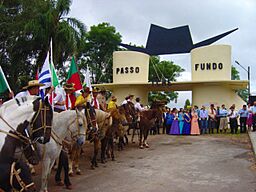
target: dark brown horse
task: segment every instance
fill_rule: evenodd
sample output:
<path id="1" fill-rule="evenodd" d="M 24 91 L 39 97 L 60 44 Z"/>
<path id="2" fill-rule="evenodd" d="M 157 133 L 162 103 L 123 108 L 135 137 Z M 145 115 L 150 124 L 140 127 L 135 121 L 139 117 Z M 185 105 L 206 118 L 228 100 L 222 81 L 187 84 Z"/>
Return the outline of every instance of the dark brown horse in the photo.
<path id="1" fill-rule="evenodd" d="M 147 149 L 149 146 L 147 142 L 147 138 L 149 133 L 150 128 L 154 125 L 157 118 L 161 118 L 162 116 L 162 111 L 158 109 L 150 109 L 148 110 L 147 110 L 140 112 L 140 118 L 139 125 L 140 131 L 139 144 L 140 148 L 144 149 L 142 148 L 146 147 Z M 143 137 L 143 141 L 142 139 Z"/>

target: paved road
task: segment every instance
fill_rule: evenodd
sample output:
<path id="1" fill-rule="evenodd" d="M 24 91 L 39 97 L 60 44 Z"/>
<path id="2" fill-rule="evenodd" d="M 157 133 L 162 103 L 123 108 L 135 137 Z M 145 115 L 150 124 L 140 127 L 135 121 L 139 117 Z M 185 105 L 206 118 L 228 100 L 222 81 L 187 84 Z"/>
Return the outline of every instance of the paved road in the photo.
<path id="1" fill-rule="evenodd" d="M 72 182 L 74 187 L 73 191 L 106 192 L 169 192 L 256 192 L 256 171 L 250 167 L 256 162 L 251 160 L 251 149 L 244 145 L 231 142 L 229 137 L 201 136 L 177 136 L 160 135 L 151 137 L 151 147 L 148 149 L 138 149 L 135 144 L 120 152 L 116 152 L 117 160 L 114 162 L 110 161 L 106 164 L 99 164 L 99 168 L 90 171 L 87 157 L 83 157 L 83 175 L 73 177 Z M 63 188 L 50 187 L 50 191 L 63 191 Z"/>

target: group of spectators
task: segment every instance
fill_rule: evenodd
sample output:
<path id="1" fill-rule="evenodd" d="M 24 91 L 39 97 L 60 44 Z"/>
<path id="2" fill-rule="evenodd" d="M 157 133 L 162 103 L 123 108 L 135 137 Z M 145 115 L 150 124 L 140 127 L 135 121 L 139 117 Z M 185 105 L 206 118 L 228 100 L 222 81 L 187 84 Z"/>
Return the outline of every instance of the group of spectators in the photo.
<path id="1" fill-rule="evenodd" d="M 227 109 L 224 104 L 215 108 L 214 104 L 210 105 L 209 110 L 203 105 L 200 110 L 197 105 L 187 109 L 180 108 L 179 110 L 175 108 L 172 109 L 168 108 L 164 114 L 163 132 L 167 134 L 178 135 L 194 135 L 205 134 L 224 133 L 228 133 L 230 128 L 230 134 L 245 133 L 248 131 L 256 131 L 256 102 L 254 102 L 252 106 L 250 104 L 246 105 L 243 105 L 241 109 L 237 110 L 235 104 L 234 104 Z"/>

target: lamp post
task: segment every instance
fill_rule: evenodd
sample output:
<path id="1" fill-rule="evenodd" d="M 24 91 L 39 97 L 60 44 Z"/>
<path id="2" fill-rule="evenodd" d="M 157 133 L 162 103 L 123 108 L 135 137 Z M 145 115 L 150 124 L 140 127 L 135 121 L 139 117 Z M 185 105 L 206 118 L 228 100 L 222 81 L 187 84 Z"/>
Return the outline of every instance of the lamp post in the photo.
<path id="1" fill-rule="evenodd" d="M 241 65 L 238 61 L 236 61 L 234 62 L 247 72 L 248 76 L 248 83 L 249 81 L 248 86 L 248 93 L 250 97 L 250 66 L 248 66 L 248 69 L 247 69 Z"/>

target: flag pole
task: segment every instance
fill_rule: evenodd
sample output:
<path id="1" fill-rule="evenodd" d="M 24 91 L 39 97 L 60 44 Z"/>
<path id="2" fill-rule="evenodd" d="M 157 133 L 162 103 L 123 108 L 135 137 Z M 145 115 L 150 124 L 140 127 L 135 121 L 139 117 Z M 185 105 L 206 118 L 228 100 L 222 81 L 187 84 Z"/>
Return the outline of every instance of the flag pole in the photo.
<path id="1" fill-rule="evenodd" d="M 7 80 L 1 66 L 0 67 L 0 71 L 3 75 L 4 80 L 6 83 L 7 87 L 10 93 L 11 92 L 13 91 L 11 90 Z"/>
<path id="2" fill-rule="evenodd" d="M 50 45 L 50 65 L 52 65 L 53 61 L 52 63 L 53 59 L 53 51 L 52 40 L 51 38 Z M 52 102 L 52 108 L 54 111 L 54 97 L 55 87 L 52 93 L 51 92 Z M 53 85 L 53 81 L 52 68 L 50 67 L 51 81 L 52 87 Z"/>

